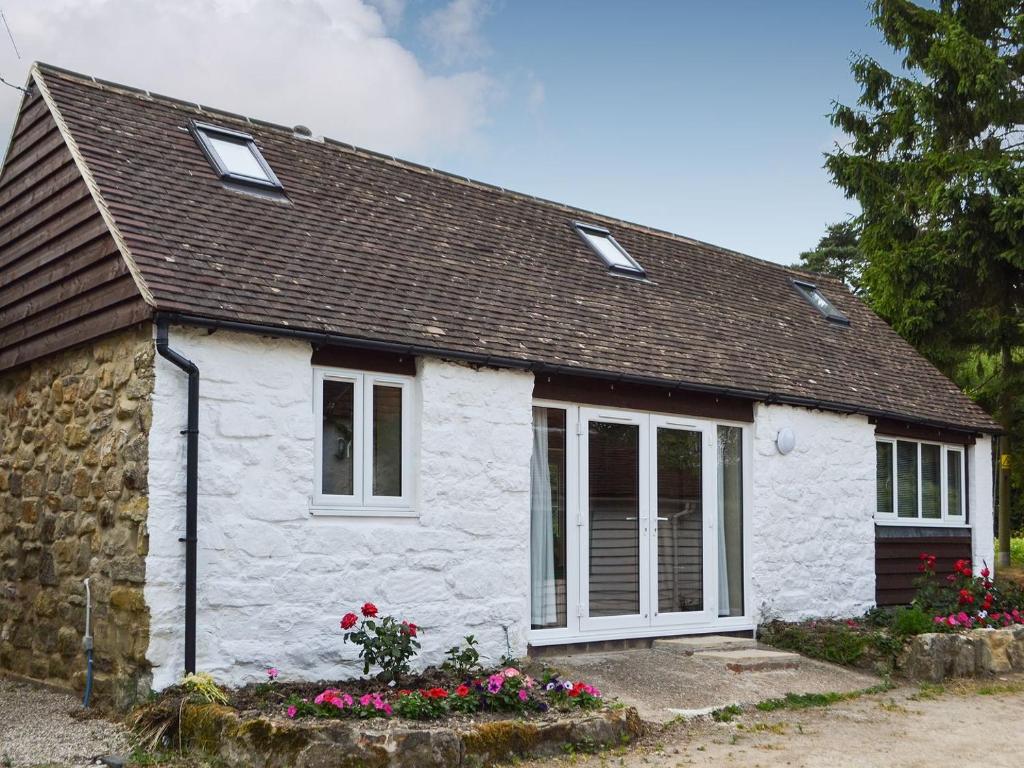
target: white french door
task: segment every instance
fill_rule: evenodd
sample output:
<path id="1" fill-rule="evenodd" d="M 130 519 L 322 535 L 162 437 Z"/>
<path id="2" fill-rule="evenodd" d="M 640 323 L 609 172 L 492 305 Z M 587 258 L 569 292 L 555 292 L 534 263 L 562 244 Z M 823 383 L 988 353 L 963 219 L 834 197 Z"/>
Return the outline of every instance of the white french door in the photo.
<path id="1" fill-rule="evenodd" d="M 597 408 L 580 408 L 579 433 L 580 630 L 611 630 L 707 623 L 717 614 L 716 541 L 714 434 L 712 428 L 679 418 Z"/>

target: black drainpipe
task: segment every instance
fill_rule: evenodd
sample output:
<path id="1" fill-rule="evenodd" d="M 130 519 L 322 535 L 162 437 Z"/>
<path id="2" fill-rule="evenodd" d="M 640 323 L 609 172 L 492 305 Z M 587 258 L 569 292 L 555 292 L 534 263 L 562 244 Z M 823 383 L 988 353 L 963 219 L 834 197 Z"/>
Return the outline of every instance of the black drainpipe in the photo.
<path id="1" fill-rule="evenodd" d="M 185 542 L 185 673 L 196 672 L 196 619 L 197 569 L 197 485 L 199 418 L 199 390 L 200 372 L 195 364 L 168 346 L 168 324 L 166 320 L 158 320 L 156 343 L 157 353 L 188 374 L 187 427 L 182 433 L 186 435 L 186 526 L 185 537 L 179 540 Z"/>

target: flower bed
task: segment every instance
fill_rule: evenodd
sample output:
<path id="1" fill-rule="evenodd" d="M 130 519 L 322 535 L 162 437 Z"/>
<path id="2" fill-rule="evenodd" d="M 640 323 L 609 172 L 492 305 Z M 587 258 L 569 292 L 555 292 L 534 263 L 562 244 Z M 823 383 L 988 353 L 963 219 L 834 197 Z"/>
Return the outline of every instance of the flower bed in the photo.
<path id="1" fill-rule="evenodd" d="M 601 691 L 584 681 L 563 679 L 550 669 L 531 674 L 511 660 L 503 659 L 500 667 L 484 670 L 473 636 L 466 636 L 464 645 L 451 648 L 442 667 L 411 673 L 411 661 L 419 648 L 420 629 L 415 623 L 381 615 L 376 605 L 368 602 L 357 613 L 349 612 L 340 621 L 345 641 L 358 645 L 366 676 L 376 667 L 377 675 L 334 683 L 288 681 L 288 672 L 270 666 L 263 682 L 223 692 L 209 675 L 192 675 L 134 713 L 134 724 L 142 742 L 152 746 L 180 744 L 218 757 L 230 765 L 261 766 L 465 766 L 487 765 L 511 758 L 557 754 L 567 747 L 588 748 L 626 743 L 640 732 L 636 711 L 605 703 Z"/>
<path id="2" fill-rule="evenodd" d="M 830 662 L 918 679 L 937 681 L 952 676 L 972 676 L 1024 670 L 1024 589 L 1014 582 L 997 583 L 986 566 L 976 574 L 968 560 L 957 560 L 949 574 L 937 575 L 935 555 L 921 553 L 916 597 L 910 606 L 896 609 L 875 609 L 856 619 L 811 620 L 802 622 L 771 621 L 759 628 L 759 637 L 768 644 Z"/>

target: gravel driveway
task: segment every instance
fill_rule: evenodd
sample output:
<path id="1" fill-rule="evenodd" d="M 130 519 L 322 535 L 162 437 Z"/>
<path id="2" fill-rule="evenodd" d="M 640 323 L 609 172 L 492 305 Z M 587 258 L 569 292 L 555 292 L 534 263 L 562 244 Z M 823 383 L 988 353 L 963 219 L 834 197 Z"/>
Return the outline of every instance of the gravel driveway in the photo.
<path id="1" fill-rule="evenodd" d="M 15 680 L 0 678 L 0 766 L 21 768 L 28 766 L 87 766 L 96 756 L 112 754 L 126 755 L 129 750 L 125 729 L 120 725 L 104 719 L 83 716 L 81 701 L 70 695 Z"/>

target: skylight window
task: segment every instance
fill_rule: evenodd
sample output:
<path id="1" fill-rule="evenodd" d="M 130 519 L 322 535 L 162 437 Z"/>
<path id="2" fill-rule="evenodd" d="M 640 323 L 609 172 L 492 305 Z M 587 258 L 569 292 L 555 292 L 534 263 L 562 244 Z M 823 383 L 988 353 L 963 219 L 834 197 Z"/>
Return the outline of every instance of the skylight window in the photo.
<path id="1" fill-rule="evenodd" d="M 850 322 L 846 315 L 837 309 L 821 292 L 815 284 L 805 281 L 793 280 L 793 284 L 800 294 L 827 319 L 833 322 L 848 325 Z"/>
<path id="2" fill-rule="evenodd" d="M 265 187 L 280 188 L 281 184 L 257 147 L 253 139 L 249 134 L 204 123 L 195 122 L 191 128 L 208 160 L 222 179 Z"/>
<path id="3" fill-rule="evenodd" d="M 607 229 L 599 226 L 575 222 L 574 227 L 587 244 L 605 261 L 611 271 L 623 274 L 644 277 L 645 271 L 625 250 L 611 235 Z"/>

